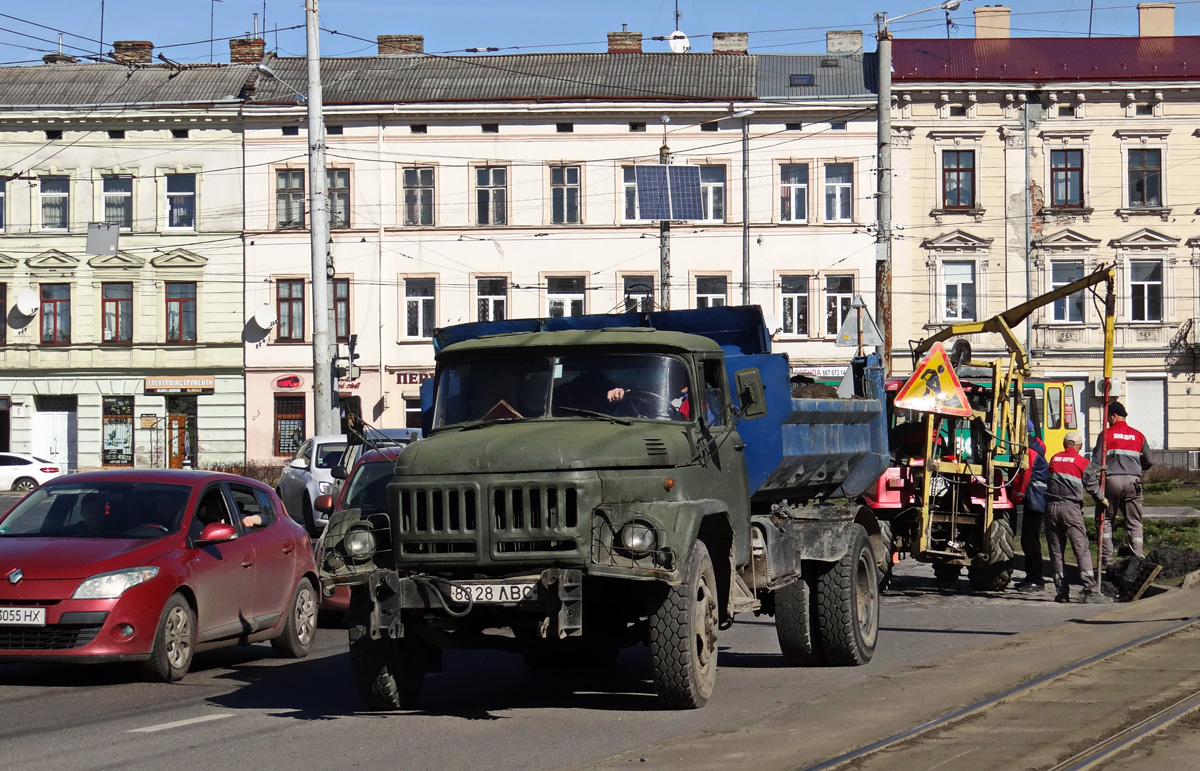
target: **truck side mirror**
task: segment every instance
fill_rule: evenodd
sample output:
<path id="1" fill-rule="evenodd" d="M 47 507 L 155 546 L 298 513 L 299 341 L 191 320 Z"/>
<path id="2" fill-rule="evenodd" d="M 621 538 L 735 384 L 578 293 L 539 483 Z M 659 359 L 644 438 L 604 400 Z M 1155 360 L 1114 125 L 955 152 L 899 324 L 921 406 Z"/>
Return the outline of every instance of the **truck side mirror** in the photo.
<path id="1" fill-rule="evenodd" d="M 734 376 L 739 410 L 743 419 L 755 419 L 767 415 L 767 407 L 761 375 L 757 368 L 748 368 L 735 372 Z"/>

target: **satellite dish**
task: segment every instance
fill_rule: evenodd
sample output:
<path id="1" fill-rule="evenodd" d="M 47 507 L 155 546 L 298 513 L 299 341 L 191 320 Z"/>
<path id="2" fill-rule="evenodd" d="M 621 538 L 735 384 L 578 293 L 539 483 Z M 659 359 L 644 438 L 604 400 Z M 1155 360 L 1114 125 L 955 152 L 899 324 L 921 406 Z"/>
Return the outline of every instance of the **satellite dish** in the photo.
<path id="1" fill-rule="evenodd" d="M 269 304 L 263 304 L 256 309 L 253 317 L 255 324 L 264 330 L 268 330 L 277 323 L 277 315 L 274 307 Z"/>
<path id="2" fill-rule="evenodd" d="M 37 293 L 33 290 L 28 288 L 21 291 L 18 295 L 16 302 L 16 308 L 18 312 L 25 316 L 30 317 L 36 315 L 40 304 Z"/>
<path id="3" fill-rule="evenodd" d="M 668 37 L 668 44 L 671 51 L 677 54 L 687 53 L 691 47 L 690 42 L 685 34 L 677 30 Z"/>

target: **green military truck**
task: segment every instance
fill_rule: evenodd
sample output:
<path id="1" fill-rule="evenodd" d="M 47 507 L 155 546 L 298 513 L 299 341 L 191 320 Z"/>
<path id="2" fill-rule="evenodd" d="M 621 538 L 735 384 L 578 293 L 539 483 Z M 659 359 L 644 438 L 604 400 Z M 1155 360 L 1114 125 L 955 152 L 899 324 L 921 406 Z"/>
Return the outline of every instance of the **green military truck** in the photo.
<path id="1" fill-rule="evenodd" d="M 876 356 L 853 361 L 854 398 L 793 399 L 786 356 L 771 353 L 770 337 L 757 306 L 468 324 L 440 330 L 435 339 L 438 366 L 426 406 L 426 437 L 400 453 L 388 491 L 388 511 L 351 509 L 334 516 L 317 547 L 324 588 L 351 587 L 349 645 L 353 676 L 366 704 L 380 710 L 412 707 L 428 671 L 439 671 L 444 648 L 489 648 L 519 652 L 531 667 L 608 667 L 625 645 L 648 644 L 656 688 L 663 704 L 677 709 L 702 707 L 714 691 L 718 633 L 740 613 L 774 615 L 783 658 L 790 665 L 860 665 L 871 660 L 878 632 L 877 570 L 885 550 L 878 523 L 867 508 L 845 504 L 871 485 L 888 464 L 882 371 Z"/>

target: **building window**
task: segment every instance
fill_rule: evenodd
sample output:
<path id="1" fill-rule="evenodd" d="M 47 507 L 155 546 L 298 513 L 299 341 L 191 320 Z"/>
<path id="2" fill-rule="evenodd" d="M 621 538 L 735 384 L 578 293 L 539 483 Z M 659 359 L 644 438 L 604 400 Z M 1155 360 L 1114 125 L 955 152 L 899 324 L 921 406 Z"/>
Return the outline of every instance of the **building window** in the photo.
<path id="1" fill-rule="evenodd" d="M 949 117 L 967 117 L 968 112 L 966 105 L 949 105 Z"/>
<path id="2" fill-rule="evenodd" d="M 482 133 L 499 133 L 499 128 L 498 123 L 485 123 L 481 125 L 481 129 Z"/>
<path id="3" fill-rule="evenodd" d="M 4 322 L 0 324 L 0 344 L 5 344 L 7 341 L 7 329 L 8 325 L 6 321 L 8 317 L 7 296 L 7 284 L 0 284 L 0 321 Z"/>
<path id="4" fill-rule="evenodd" d="M 831 335 L 837 335 L 846 319 L 851 312 L 854 289 L 854 276 L 827 276 L 825 288 L 826 302 L 826 334 Z"/>
<path id="5" fill-rule="evenodd" d="M 703 132 L 717 132 L 719 129 L 719 125 L 715 120 L 710 122 L 702 123 L 700 126 L 700 130 Z"/>
<path id="6" fill-rule="evenodd" d="M 727 278 L 723 276 L 699 276 L 696 280 L 696 308 L 721 307 L 727 305 Z"/>
<path id="7" fill-rule="evenodd" d="M 1130 267 L 1131 320 L 1137 322 L 1159 322 L 1163 320 L 1163 263 L 1159 260 L 1131 260 Z"/>
<path id="8" fill-rule="evenodd" d="M 654 276 L 623 276 L 623 288 L 624 308 L 626 312 L 651 312 L 654 308 L 653 292 L 654 288 Z"/>
<path id="9" fill-rule="evenodd" d="M 192 282 L 173 282 L 166 285 L 167 342 L 195 342 L 197 338 L 197 329 L 196 284 Z"/>
<path id="10" fill-rule="evenodd" d="M 335 278 L 333 282 L 335 321 L 335 337 L 337 342 L 349 342 L 350 330 L 350 278 Z"/>
<path id="11" fill-rule="evenodd" d="M 552 166 L 551 171 L 551 191 L 552 207 L 551 220 L 553 224 L 578 224 L 580 220 L 579 202 L 580 196 L 580 166 Z"/>
<path id="12" fill-rule="evenodd" d="M 506 319 L 507 287 L 507 278 L 478 278 L 477 283 L 477 320 L 485 322 L 490 321 L 502 321 Z"/>
<path id="13" fill-rule="evenodd" d="M 646 122 L 629 122 L 629 132 L 646 132 Z"/>
<path id="14" fill-rule="evenodd" d="M 301 128 L 297 125 L 292 126 L 281 126 L 281 136 L 298 136 Z"/>
<path id="15" fill-rule="evenodd" d="M 41 208 L 41 229 L 67 230 L 69 226 L 69 199 L 70 179 L 66 176 L 45 176 L 38 179 Z"/>
<path id="16" fill-rule="evenodd" d="M 943 264 L 944 298 L 944 319 L 948 321 L 967 321 L 976 320 L 975 263 L 967 261 L 948 261 Z"/>
<path id="17" fill-rule="evenodd" d="M 434 224 L 434 169 L 430 167 L 403 169 L 404 226 L 429 226 Z"/>
<path id="18" fill-rule="evenodd" d="M 807 164 L 786 164 L 781 166 L 780 173 L 780 222 L 802 223 L 807 222 L 808 204 L 808 190 L 809 168 Z"/>
<path id="19" fill-rule="evenodd" d="M 7 180 L 0 177 L 0 231 L 4 230 L 6 226 L 6 186 Z"/>
<path id="20" fill-rule="evenodd" d="M 195 218 L 196 174 L 192 173 L 166 174 L 166 181 L 168 220 L 168 227 L 179 229 L 195 229 Z"/>
<path id="21" fill-rule="evenodd" d="M 350 171 L 346 169 L 327 170 L 327 199 L 330 227 L 337 229 L 350 228 Z"/>
<path id="22" fill-rule="evenodd" d="M 112 129 L 107 132 L 110 139 L 122 140 L 126 138 L 126 130 Z"/>
<path id="23" fill-rule="evenodd" d="M 410 124 L 410 133 L 415 134 L 428 134 L 428 124 Z"/>
<path id="24" fill-rule="evenodd" d="M 41 298 L 41 342 L 51 344 L 63 344 L 71 342 L 70 295 L 70 284 L 44 284 L 40 286 Z"/>
<path id="25" fill-rule="evenodd" d="M 278 170 L 277 175 L 276 210 L 277 218 L 277 229 L 305 228 L 305 172 L 301 170 Z"/>
<path id="26" fill-rule="evenodd" d="M 133 466 L 133 420 L 134 398 L 130 396 L 115 396 L 102 399 L 103 424 L 102 465 L 107 466 Z"/>
<path id="27" fill-rule="evenodd" d="M 969 209 L 975 207 L 975 154 L 973 150 L 945 150 L 942 155 L 943 209 L 959 208 Z"/>
<path id="28" fill-rule="evenodd" d="M 725 184 L 726 170 L 724 166 L 709 165 L 700 167 L 700 182 L 703 217 L 704 221 L 725 222 Z"/>
<path id="29" fill-rule="evenodd" d="M 837 131 L 843 131 L 847 130 L 847 122 L 843 121 L 834 121 L 830 123 L 830 130 Z"/>
<path id="30" fill-rule="evenodd" d="M 405 427 L 420 429 L 422 426 L 422 412 L 421 401 L 419 397 L 404 397 L 405 413 Z"/>
<path id="31" fill-rule="evenodd" d="M 556 129 L 557 133 L 573 133 L 574 128 L 573 123 L 556 123 Z"/>
<path id="32" fill-rule="evenodd" d="M 476 169 L 477 225 L 506 225 L 507 173 L 506 167 L 481 167 Z"/>
<path id="33" fill-rule="evenodd" d="M 301 279 L 282 279 L 277 282 L 277 314 L 278 320 L 277 341 L 302 342 L 305 338 L 304 319 L 305 315 L 305 281 Z"/>
<path id="34" fill-rule="evenodd" d="M 275 425 L 274 454 L 278 456 L 290 456 L 296 453 L 305 436 L 305 396 L 277 396 L 275 398 Z"/>
<path id="35" fill-rule="evenodd" d="M 825 174 L 826 222 L 851 222 L 853 217 L 853 165 L 840 163 L 825 165 Z"/>
<path id="36" fill-rule="evenodd" d="M 622 187 L 624 204 L 623 221 L 638 221 L 642 220 L 639 213 L 635 166 L 622 166 Z"/>
<path id="37" fill-rule="evenodd" d="M 433 336 L 436 320 L 435 292 L 436 280 L 432 278 L 411 278 L 405 280 L 406 329 L 405 336 L 409 338 L 429 338 Z"/>
<path id="38" fill-rule="evenodd" d="M 1083 178 L 1083 150 L 1051 150 L 1051 203 L 1053 207 L 1078 208 L 1083 206 L 1082 186 Z"/>
<path id="39" fill-rule="evenodd" d="M 1081 323 L 1083 319 L 1084 291 L 1080 290 L 1067 297 L 1056 300 L 1053 306 L 1053 320 L 1057 322 L 1074 323 Z M 1051 265 L 1051 289 L 1056 289 L 1083 278 L 1083 263 L 1079 261 L 1053 261 Z"/>
<path id="40" fill-rule="evenodd" d="M 809 276 L 781 276 L 782 333 L 788 335 L 805 336 L 809 335 Z"/>
<path id="41" fill-rule="evenodd" d="M 133 182 L 132 177 L 123 175 L 105 175 L 102 180 L 103 190 L 104 222 L 111 224 L 116 224 L 121 230 L 132 230 L 133 208 L 132 194 Z"/>
<path id="42" fill-rule="evenodd" d="M 189 138 L 190 133 L 189 129 L 172 129 L 171 132 L 173 138 L 178 139 L 185 139 Z"/>
<path id="43" fill-rule="evenodd" d="M 1162 205 L 1161 177 L 1162 171 L 1161 150 L 1155 149 L 1129 150 L 1129 207 L 1158 207 Z"/>
<path id="44" fill-rule="evenodd" d="M 132 339 L 133 298 L 133 283 L 104 283 L 102 287 L 103 321 L 103 341 L 107 343 L 129 343 Z"/>
<path id="45" fill-rule="evenodd" d="M 585 311 L 585 300 L 586 276 L 572 276 L 570 277 L 548 277 L 547 282 L 547 315 L 552 318 L 563 317 L 570 317 L 583 315 Z"/>

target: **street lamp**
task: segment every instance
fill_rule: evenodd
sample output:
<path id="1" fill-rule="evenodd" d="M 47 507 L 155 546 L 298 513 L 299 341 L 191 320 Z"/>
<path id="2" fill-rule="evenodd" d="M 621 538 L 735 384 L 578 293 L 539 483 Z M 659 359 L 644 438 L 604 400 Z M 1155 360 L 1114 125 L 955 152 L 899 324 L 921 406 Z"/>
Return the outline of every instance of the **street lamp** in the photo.
<path id="1" fill-rule="evenodd" d="M 260 62 L 255 64 L 256 71 L 276 81 L 281 85 L 290 90 L 295 94 L 298 102 L 303 103 L 307 101 L 307 94 L 298 90 L 285 81 L 269 66 Z"/>
<path id="2" fill-rule="evenodd" d="M 877 25 L 878 90 L 877 113 L 877 215 L 877 267 L 876 272 L 877 318 L 882 328 L 884 342 L 880 352 L 884 358 L 885 371 L 890 373 L 892 338 L 892 279 L 891 206 L 892 202 L 891 185 L 891 96 L 892 74 L 892 43 L 888 23 L 936 10 L 955 11 L 961 6 L 960 0 L 948 0 L 935 6 L 889 18 L 885 11 L 874 14 Z"/>
<path id="3" fill-rule="evenodd" d="M 749 117 L 754 114 L 754 110 L 744 109 L 733 113 L 730 118 L 742 118 L 742 224 L 742 305 L 747 307 L 750 303 L 750 256 L 749 205 L 748 201 L 749 191 Z"/>

